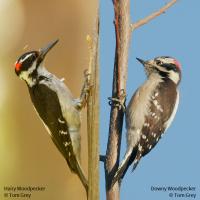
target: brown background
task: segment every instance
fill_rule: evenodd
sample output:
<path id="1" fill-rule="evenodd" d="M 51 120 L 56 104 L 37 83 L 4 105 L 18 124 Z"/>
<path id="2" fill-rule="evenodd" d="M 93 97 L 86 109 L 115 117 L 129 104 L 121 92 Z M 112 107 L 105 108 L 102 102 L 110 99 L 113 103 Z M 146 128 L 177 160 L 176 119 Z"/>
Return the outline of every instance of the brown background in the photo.
<path id="1" fill-rule="evenodd" d="M 1 26 L 0 33 L 0 195 L 0 199 L 4 199 L 2 195 L 4 186 L 42 186 L 46 187 L 45 192 L 32 192 L 31 200 L 42 200 L 46 199 L 51 200 L 60 199 L 58 200 L 75 199 L 81 200 L 85 198 L 85 192 L 76 175 L 71 174 L 66 162 L 59 153 L 50 138 L 43 125 L 36 114 L 31 103 L 26 85 L 14 74 L 14 63 L 19 56 L 26 51 L 38 49 L 53 40 L 59 38 L 60 40 L 56 46 L 48 55 L 45 63 L 49 71 L 55 74 L 60 78 L 64 77 L 66 83 L 73 93 L 78 98 L 83 80 L 83 70 L 87 68 L 89 58 L 86 39 L 86 35 L 92 33 L 96 11 L 97 1 L 91 0 L 63 0 L 51 1 L 45 0 L 41 1 L 21 0 L 2 0 L 0 3 L 0 22 Z M 82 137 L 82 164 L 85 171 L 87 171 L 87 146 L 86 127 L 84 124 L 81 131 Z M 85 110 L 82 116 L 83 124 L 86 120 Z"/>

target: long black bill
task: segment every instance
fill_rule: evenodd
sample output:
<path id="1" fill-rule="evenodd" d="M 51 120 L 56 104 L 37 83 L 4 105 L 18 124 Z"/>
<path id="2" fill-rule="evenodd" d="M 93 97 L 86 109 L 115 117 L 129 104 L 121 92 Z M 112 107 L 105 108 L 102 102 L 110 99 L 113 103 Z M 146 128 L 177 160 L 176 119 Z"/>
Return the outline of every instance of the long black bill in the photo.
<path id="1" fill-rule="evenodd" d="M 40 59 L 39 59 L 41 63 L 43 61 L 47 53 L 56 45 L 59 40 L 58 39 L 56 40 L 51 42 L 43 48 L 40 49 L 39 52 L 40 55 L 39 56 Z"/>
<path id="2" fill-rule="evenodd" d="M 145 65 L 146 61 L 143 60 L 139 58 L 135 58 L 142 64 Z"/>

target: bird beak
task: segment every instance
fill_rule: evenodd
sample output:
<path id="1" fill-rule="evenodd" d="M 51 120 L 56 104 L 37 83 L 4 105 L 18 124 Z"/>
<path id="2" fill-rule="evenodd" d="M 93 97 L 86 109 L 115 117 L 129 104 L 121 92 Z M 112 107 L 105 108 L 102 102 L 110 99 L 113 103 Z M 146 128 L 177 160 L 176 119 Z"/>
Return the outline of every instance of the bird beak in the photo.
<path id="1" fill-rule="evenodd" d="M 39 51 L 39 58 L 40 62 L 42 62 L 49 51 L 56 45 L 59 40 L 58 39 L 56 40 L 52 42 L 51 42 L 43 48 L 42 47 Z"/>
<path id="2" fill-rule="evenodd" d="M 147 62 L 139 58 L 135 58 L 142 64 L 145 65 L 146 63 Z"/>

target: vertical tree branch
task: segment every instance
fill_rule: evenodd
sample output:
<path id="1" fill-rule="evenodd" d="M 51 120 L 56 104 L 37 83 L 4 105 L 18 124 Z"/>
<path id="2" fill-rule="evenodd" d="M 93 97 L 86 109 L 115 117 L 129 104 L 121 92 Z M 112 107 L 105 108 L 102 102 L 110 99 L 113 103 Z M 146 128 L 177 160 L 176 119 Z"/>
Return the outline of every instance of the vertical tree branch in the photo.
<path id="1" fill-rule="evenodd" d="M 97 13 L 95 25 L 95 26 L 92 37 L 88 36 L 89 49 L 90 53 L 90 57 L 89 72 L 91 73 L 90 77 L 91 79 L 90 81 L 92 86 L 91 89 L 88 99 L 87 113 L 88 141 L 88 182 L 89 186 L 88 193 L 88 200 L 99 200 L 99 136 L 99 82 L 99 59 L 98 55 L 99 49 L 99 14 L 97 10 Z"/>
<path id="2" fill-rule="evenodd" d="M 114 68 L 113 79 L 112 98 L 118 98 L 123 104 L 125 100 L 123 93 L 126 92 L 127 66 L 128 62 L 128 54 L 130 39 L 131 30 L 130 27 L 130 4 L 129 0 L 113 0 L 115 16 L 114 25 L 115 23 L 116 43 L 115 57 Z M 111 107 L 110 119 L 109 136 L 107 146 L 105 165 L 106 192 L 107 200 L 119 200 L 119 186 L 118 182 L 111 188 L 111 184 L 114 174 L 118 168 L 119 162 L 120 151 L 121 139 L 121 135 L 123 123 L 123 118 L 124 114 L 122 110 L 116 107 L 113 103 Z"/>
<path id="3" fill-rule="evenodd" d="M 139 21 L 135 23 L 130 23 L 130 0 L 113 0 L 114 10 L 115 16 L 114 25 L 115 23 L 116 42 L 115 57 L 113 77 L 112 98 L 118 99 L 119 102 L 124 103 L 125 99 L 123 93 L 127 94 L 126 93 L 127 66 L 128 64 L 128 55 L 129 47 L 131 36 L 132 31 L 148 22 L 163 13 L 178 0 L 172 0 L 162 8 L 158 11 Z M 119 200 L 120 196 L 119 192 L 120 188 L 118 181 L 112 186 L 113 177 L 118 167 L 119 163 L 120 150 L 121 142 L 121 137 L 123 122 L 123 118 L 124 114 L 122 110 L 114 104 L 111 104 L 110 123 L 109 130 L 109 134 L 107 146 L 106 157 L 104 164 L 105 170 L 106 188 L 106 192 L 107 200 Z"/>

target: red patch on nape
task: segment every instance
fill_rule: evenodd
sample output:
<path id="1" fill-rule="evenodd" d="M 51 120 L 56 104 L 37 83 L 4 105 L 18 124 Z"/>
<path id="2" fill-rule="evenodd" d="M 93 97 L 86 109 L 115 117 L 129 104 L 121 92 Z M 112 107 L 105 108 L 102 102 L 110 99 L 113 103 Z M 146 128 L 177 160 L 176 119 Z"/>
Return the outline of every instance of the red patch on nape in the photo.
<path id="1" fill-rule="evenodd" d="M 16 71 L 19 71 L 22 65 L 22 63 L 18 62 L 17 63 L 16 61 L 15 66 Z"/>
<path id="2" fill-rule="evenodd" d="M 178 63 L 178 61 L 174 59 L 174 63 L 177 67 L 180 71 L 181 69 L 181 65 L 179 61 Z"/>

